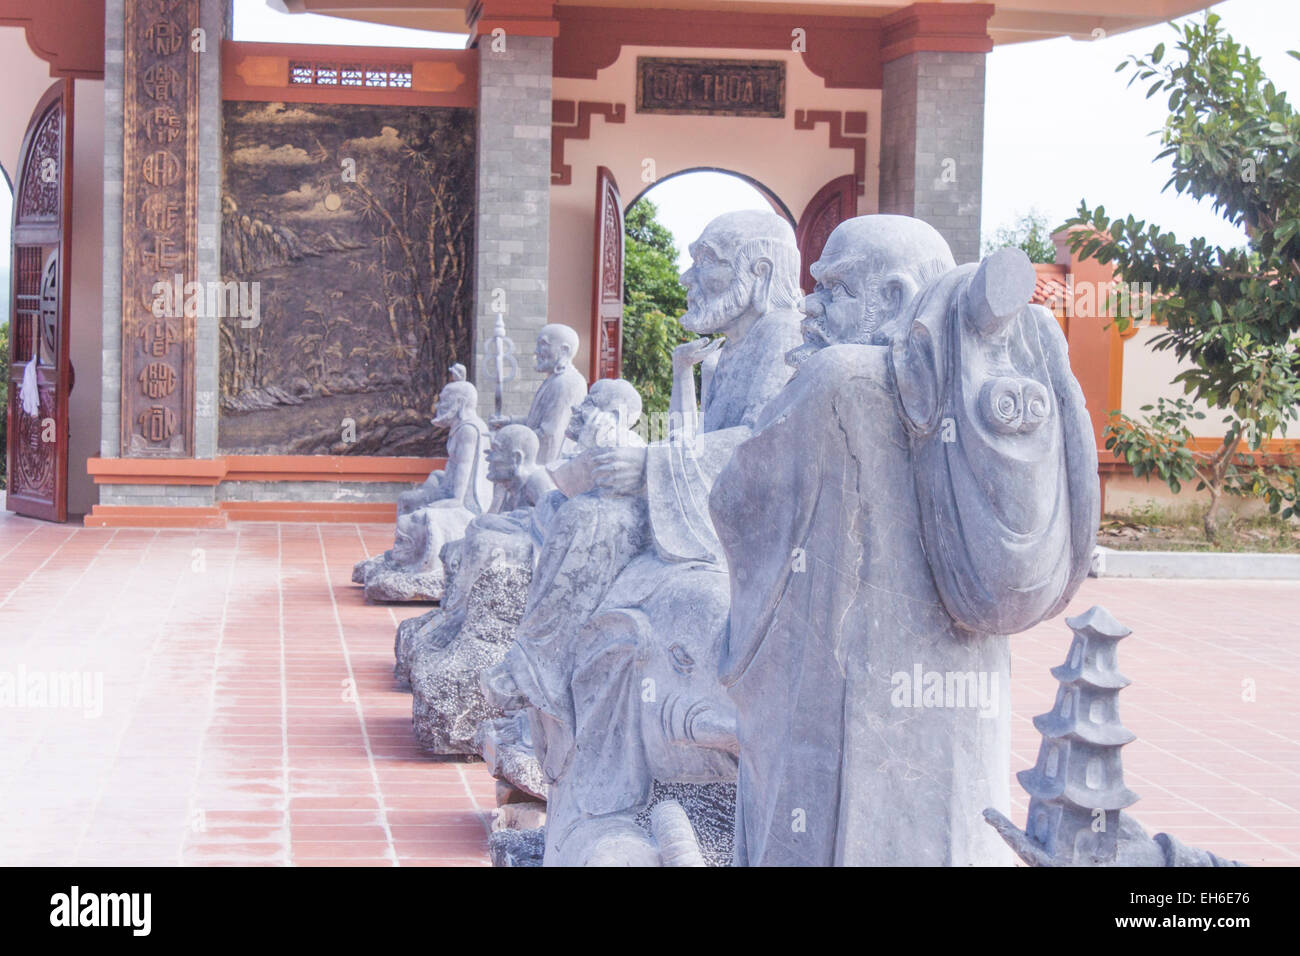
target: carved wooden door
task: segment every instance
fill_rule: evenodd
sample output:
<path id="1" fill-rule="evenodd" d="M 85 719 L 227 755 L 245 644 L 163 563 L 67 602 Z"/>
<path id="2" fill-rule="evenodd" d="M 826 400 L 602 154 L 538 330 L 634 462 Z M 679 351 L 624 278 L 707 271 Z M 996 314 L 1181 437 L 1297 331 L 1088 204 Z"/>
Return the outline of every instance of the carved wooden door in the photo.
<path id="1" fill-rule="evenodd" d="M 832 180 L 822 187 L 808 204 L 800 218 L 796 228 L 796 238 L 801 258 L 801 287 L 805 293 L 810 293 L 815 285 L 810 273 L 810 267 L 820 256 L 830 234 L 839 223 L 856 215 L 857 193 L 855 175 L 848 174 Z"/>
<path id="2" fill-rule="evenodd" d="M 6 501 L 9 510 L 46 520 L 65 521 L 67 507 L 68 397 L 70 385 L 67 278 L 69 236 L 63 222 L 71 200 L 71 148 L 68 118 L 71 108 L 71 81 L 59 80 L 45 93 L 32 116 L 23 143 L 17 170 L 12 239 L 12 313 L 10 331 L 7 464 L 8 486 Z M 22 388 L 27 377 L 30 395 L 25 403 Z"/>
<path id="3" fill-rule="evenodd" d="M 596 218 L 595 222 L 593 307 L 590 346 L 591 354 L 590 381 L 602 378 L 617 378 L 621 376 L 624 260 L 624 219 L 620 193 L 612 172 L 603 166 L 598 168 L 596 180 Z"/>

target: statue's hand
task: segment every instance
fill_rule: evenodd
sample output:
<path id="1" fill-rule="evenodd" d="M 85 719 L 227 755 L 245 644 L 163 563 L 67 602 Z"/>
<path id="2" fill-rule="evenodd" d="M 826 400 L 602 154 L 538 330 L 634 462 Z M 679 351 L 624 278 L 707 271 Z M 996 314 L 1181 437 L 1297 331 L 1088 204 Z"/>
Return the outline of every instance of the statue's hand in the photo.
<path id="1" fill-rule="evenodd" d="M 725 338 L 719 337 L 711 340 L 706 337 L 701 337 L 677 346 L 673 351 L 672 360 L 674 372 L 684 371 L 701 362 L 710 355 L 719 350 L 725 342 Z"/>
<path id="2" fill-rule="evenodd" d="M 493 415 L 488 420 L 488 425 L 490 429 L 494 431 L 506 426 L 512 424 L 513 420 L 511 416 L 497 415 Z"/>
<path id="3" fill-rule="evenodd" d="M 633 495 L 639 492 L 644 484 L 647 452 L 644 447 L 625 446 L 612 449 L 595 456 L 594 461 L 596 466 L 592 474 L 597 487 L 604 492 L 617 495 Z"/>

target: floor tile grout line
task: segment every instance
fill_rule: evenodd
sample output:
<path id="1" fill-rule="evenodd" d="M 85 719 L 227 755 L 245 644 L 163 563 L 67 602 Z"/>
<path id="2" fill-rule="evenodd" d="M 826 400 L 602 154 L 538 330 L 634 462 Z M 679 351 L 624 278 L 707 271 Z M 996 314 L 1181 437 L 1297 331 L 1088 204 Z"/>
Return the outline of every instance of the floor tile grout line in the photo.
<path id="1" fill-rule="evenodd" d="M 213 650 L 212 671 L 209 688 L 208 716 L 199 734 L 194 775 L 191 785 L 189 820 L 192 820 L 199 799 L 204 760 L 204 752 L 208 736 L 215 721 L 217 709 L 217 688 L 221 665 L 221 657 L 224 646 L 230 600 L 240 556 L 241 532 L 237 526 L 234 530 L 235 540 L 222 601 L 222 609 L 216 645 Z M 177 851 L 177 866 L 185 866 L 184 854 L 187 835 L 183 829 Z M 204 808 L 198 807 L 200 813 Z"/>
<path id="2" fill-rule="evenodd" d="M 103 555 L 105 551 L 117 536 L 118 531 L 114 529 L 113 533 L 103 542 L 98 550 L 90 558 L 86 563 L 86 566 L 78 576 L 76 580 L 69 586 L 69 590 L 82 580 L 90 570 L 98 559 Z M 41 749 L 42 745 L 46 742 L 46 738 L 48 730 L 43 729 L 32 737 L 28 744 L 28 749 L 23 758 L 23 763 L 18 766 L 23 766 L 30 757 Z M 6 797 L 12 787 L 17 781 L 17 775 L 15 774 L 9 779 L 9 785 L 0 790 L 0 799 Z M 27 637 L 19 654 L 26 654 L 28 647 L 37 639 L 34 635 Z M 70 540 L 75 534 L 75 529 L 71 535 L 65 540 Z M 29 536 L 33 533 L 35 529 L 27 535 Z M 49 557 L 53 558 L 53 551 Z M 98 634 L 99 627 L 96 631 Z M 15 592 L 19 589 L 15 588 Z"/>
<path id="3" fill-rule="evenodd" d="M 83 845 L 91 829 L 106 790 L 112 771 L 111 767 L 101 779 L 74 848 L 71 866 L 79 865 Z M 144 660 L 141 673 L 146 676 L 160 643 L 165 640 L 168 631 L 166 623 L 179 594 L 179 584 L 173 587 L 167 610 L 160 619 L 157 633 Z M 115 766 L 120 756 L 122 742 L 131 724 L 131 720 L 147 685 L 143 676 L 129 712 L 124 715 L 121 727 L 113 742 L 113 766 Z M 160 539 L 159 531 L 154 530 L 146 546 L 140 550 L 136 565 L 132 570 L 132 576 L 144 566 L 146 558 Z M 118 590 L 119 597 L 125 590 Z M 110 619 L 106 615 L 105 624 Z M 95 635 L 101 633 L 98 628 Z"/>
<path id="4" fill-rule="evenodd" d="M 0 600 L 0 610 L 5 607 L 14 594 L 19 593 L 58 553 L 66 545 L 75 537 L 75 529 L 70 529 L 68 533 L 40 564 L 27 575 L 20 584 L 16 586 Z"/>
<path id="5" fill-rule="evenodd" d="M 278 604 L 279 669 L 280 683 L 281 769 L 281 787 L 283 795 L 282 828 L 284 833 L 285 851 L 285 866 L 294 866 L 291 812 L 291 777 L 289 763 L 288 722 L 287 649 L 285 630 L 283 556 L 283 525 L 276 522 L 276 585 Z"/>
<path id="6" fill-rule="evenodd" d="M 484 811 L 473 791 L 465 771 L 465 763 L 457 762 L 456 766 L 464 789 L 484 829 L 486 835 L 490 838 L 492 830 L 490 821 L 488 817 L 488 811 Z"/>
<path id="7" fill-rule="evenodd" d="M 375 788 L 381 823 L 387 843 L 389 857 L 394 866 L 401 866 L 389 820 L 384 790 L 379 778 L 359 688 L 338 606 L 333 583 L 330 576 L 330 567 L 324 539 L 318 523 L 316 529 L 320 550 L 324 582 L 328 591 L 350 687 L 353 693 L 353 702 L 359 724 L 371 776 Z"/>

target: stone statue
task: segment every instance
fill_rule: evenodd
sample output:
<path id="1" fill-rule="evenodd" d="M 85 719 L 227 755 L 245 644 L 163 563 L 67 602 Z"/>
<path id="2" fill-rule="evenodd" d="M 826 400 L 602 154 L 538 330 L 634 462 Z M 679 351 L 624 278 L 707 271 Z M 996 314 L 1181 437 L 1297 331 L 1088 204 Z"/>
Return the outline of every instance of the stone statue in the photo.
<path id="1" fill-rule="evenodd" d="M 1000 250 L 979 264 L 960 267 L 926 283 L 892 325 L 877 326 L 889 344 L 833 344 L 801 354 L 798 374 L 762 414 L 715 483 L 708 505 L 731 570 L 730 619 L 722 678 L 737 709 L 740 760 L 735 853 L 739 865 L 960 865 L 1008 862 L 1006 849 L 980 818 L 983 807 L 1007 805 L 1009 764 L 1009 653 L 1007 637 L 1061 611 L 1087 572 L 1098 520 L 1099 494 L 1094 436 L 1057 321 L 1045 309 L 1027 304 L 1034 288 L 1034 268 L 1020 250 Z M 834 272 L 829 264 L 819 272 L 823 299 Z M 912 676 L 922 679 L 910 694 L 897 692 Z M 852 260 L 837 243 L 832 261 Z"/>
<path id="2" fill-rule="evenodd" d="M 492 491 L 482 459 L 488 443 L 488 430 L 476 411 L 477 391 L 470 381 L 453 380 L 441 390 L 434 424 L 449 428 L 447 467 L 432 474 L 422 487 L 400 496 L 394 546 L 383 554 L 356 564 L 352 581 L 365 584 L 367 598 L 378 602 L 440 601 L 444 587 L 444 576 L 439 554 L 443 543 L 460 538 L 471 520 L 489 508 Z"/>
<path id="3" fill-rule="evenodd" d="M 479 722 L 497 714 L 485 703 L 478 678 L 482 670 L 501 661 L 520 619 L 532 570 L 534 541 L 540 541 L 548 508 L 540 505 L 556 488 L 546 469 L 536 462 L 538 437 L 525 425 L 507 425 L 496 433 L 488 456 L 488 475 L 502 492 L 503 512 L 480 515 L 469 523 L 462 540 L 444 545 L 444 564 L 454 565 L 455 573 L 448 580 L 441 608 L 424 621 L 424 627 L 399 629 L 397 654 L 405 666 L 413 696 L 412 709 L 415 736 L 424 748 L 438 754 L 477 754 L 474 738 Z"/>
<path id="4" fill-rule="evenodd" d="M 1139 799 L 1125 784 L 1120 749 L 1137 738 L 1119 719 L 1118 694 L 1131 681 L 1117 670 L 1117 643 L 1132 633 L 1103 608 L 1094 606 L 1083 614 L 1066 620 L 1074 635 L 1065 663 L 1051 672 L 1060 683 L 1053 710 L 1033 719 L 1043 738 L 1036 766 L 1017 775 L 1030 797 L 1026 830 L 1022 832 L 993 807 L 984 810 L 984 818 L 1029 866 L 1056 867 L 1203 867 L 1242 866 L 1204 850 L 1188 847 L 1164 832 L 1152 837 L 1124 810 Z"/>
<path id="5" fill-rule="evenodd" d="M 809 268 L 817 286 L 804 301 L 803 344 L 788 353 L 787 362 L 796 366 L 824 347 L 840 344 L 889 344 L 897 322 L 920 288 L 956 267 L 950 249 L 940 234 L 923 220 L 894 215 L 870 215 L 845 220 L 832 231 L 818 261 Z"/>
<path id="6" fill-rule="evenodd" d="M 530 590 L 528 610 L 504 662 L 483 675 L 489 694 L 504 706 L 526 707 L 533 741 L 550 787 L 545 858 L 548 866 L 599 862 L 656 863 L 662 856 L 641 816 L 665 787 L 676 787 L 689 816 L 722 806 L 729 832 L 736 762 L 734 711 L 716 677 L 724 645 L 729 595 L 725 564 L 707 507 L 708 490 L 738 444 L 748 436 L 764 405 L 779 392 L 793 371 L 783 357 L 799 343 L 798 249 L 788 223 L 773 213 L 748 211 L 718 216 L 691 247 L 693 266 L 681 277 L 689 298 L 683 326 L 703 335 L 725 334 L 724 340 L 697 339 L 674 350 L 673 434 L 647 447 L 627 441 L 592 457 L 591 490 L 582 493 L 587 471 L 575 464 L 574 496 L 556 511 Z M 702 363 L 702 402 L 696 406 L 693 366 Z M 555 468 L 557 486 L 566 491 L 567 476 Z"/>
<path id="7" fill-rule="evenodd" d="M 538 332 L 535 351 L 536 370 L 547 376 L 535 393 L 528 415 L 524 418 L 496 415 L 489 419 L 489 425 L 494 431 L 511 424 L 525 424 L 537 434 L 539 441 L 537 460 L 541 465 L 549 465 L 560 459 L 571 409 L 582 401 L 587 391 L 587 379 L 571 364 L 579 345 L 578 333 L 566 325 L 549 323 Z"/>

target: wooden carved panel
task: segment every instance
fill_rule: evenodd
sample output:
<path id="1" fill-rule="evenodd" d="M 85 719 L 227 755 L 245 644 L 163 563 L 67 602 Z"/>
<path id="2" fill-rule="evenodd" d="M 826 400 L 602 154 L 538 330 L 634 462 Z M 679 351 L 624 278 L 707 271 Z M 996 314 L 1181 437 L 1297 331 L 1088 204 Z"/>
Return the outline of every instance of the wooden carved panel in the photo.
<path id="1" fill-rule="evenodd" d="M 59 204 L 62 182 L 58 173 L 61 160 L 61 132 L 63 125 L 63 105 L 61 100 L 52 106 L 41 120 L 31 142 L 30 151 L 17 195 L 16 212 L 17 221 L 25 223 L 45 222 L 54 223 L 59 219 Z"/>
<path id="2" fill-rule="evenodd" d="M 832 231 L 843 221 L 856 216 L 856 179 L 854 174 L 848 174 L 831 181 L 821 188 L 802 213 L 796 228 L 796 239 L 800 250 L 801 262 L 801 289 L 810 294 L 815 284 L 810 272 L 810 267 L 820 256 Z"/>
<path id="3" fill-rule="evenodd" d="M 124 457 L 189 457 L 193 455 L 194 315 L 186 316 L 181 297 L 171 297 L 170 307 L 156 308 L 155 284 L 183 285 L 196 280 L 196 227 L 198 54 L 191 51 L 190 34 L 199 24 L 199 0 L 143 0 L 125 5 L 124 171 L 123 178 L 122 453 Z"/>
<path id="4" fill-rule="evenodd" d="M 220 319 L 219 446 L 227 454 L 435 456 L 444 452 L 445 431 L 431 425 L 433 405 L 453 362 L 473 366 L 473 290 L 476 122 L 471 109 L 418 106 L 227 102 L 223 112 L 222 278 L 230 286 L 258 290 L 259 323 L 230 313 Z"/>
<path id="5" fill-rule="evenodd" d="M 616 378 L 621 376 L 621 344 L 623 297 L 624 222 L 620 192 L 612 173 L 605 166 L 597 169 L 593 291 L 593 310 L 590 348 L 592 355 L 590 379 Z"/>

